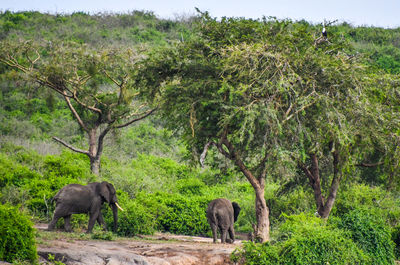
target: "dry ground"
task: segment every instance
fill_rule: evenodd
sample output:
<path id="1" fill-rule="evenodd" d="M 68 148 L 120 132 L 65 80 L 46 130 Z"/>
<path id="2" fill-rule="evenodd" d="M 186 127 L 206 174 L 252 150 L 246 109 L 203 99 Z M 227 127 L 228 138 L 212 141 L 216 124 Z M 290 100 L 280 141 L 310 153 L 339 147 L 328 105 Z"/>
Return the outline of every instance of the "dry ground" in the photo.
<path id="1" fill-rule="evenodd" d="M 90 239 L 86 235 L 80 238 L 79 234 L 74 233 L 70 235 L 58 231 L 50 232 L 43 231 L 48 225 L 36 225 L 41 234 L 38 243 L 38 251 L 42 265 L 46 263 L 50 254 L 57 260 L 67 264 L 92 264 L 101 265 L 134 264 L 175 265 L 216 265 L 229 264 L 229 257 L 231 252 L 242 243 L 238 240 L 233 244 L 213 244 L 211 238 L 196 237 L 161 234 L 132 239 L 128 238 L 121 239 L 119 238 L 113 241 L 94 240 Z"/>

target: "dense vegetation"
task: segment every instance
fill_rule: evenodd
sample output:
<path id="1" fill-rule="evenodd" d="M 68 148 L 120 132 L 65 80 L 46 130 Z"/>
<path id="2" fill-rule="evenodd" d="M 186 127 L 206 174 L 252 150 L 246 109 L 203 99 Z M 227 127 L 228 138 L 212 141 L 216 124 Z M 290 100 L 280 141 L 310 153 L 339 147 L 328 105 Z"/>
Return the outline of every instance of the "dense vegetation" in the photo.
<path id="1" fill-rule="evenodd" d="M 258 221 L 256 217 L 254 185 L 242 166 L 250 168 L 263 186 L 262 198 L 268 207 L 271 226 L 270 240 L 266 243 L 247 243 L 232 255 L 232 259 L 245 264 L 392 264 L 400 252 L 399 149 L 399 117 L 400 29 L 384 29 L 343 24 L 328 26 L 328 40 L 320 38 L 321 27 L 303 21 L 251 20 L 228 18 L 218 21 L 205 14 L 168 20 L 157 19 L 151 12 L 89 15 L 82 13 L 52 15 L 35 12 L 13 13 L 8 11 L 0 13 L 1 60 L 0 70 L 0 186 L 1 216 L 8 211 L 15 212 L 14 218 L 24 219 L 17 209 L 36 222 L 49 222 L 54 208 L 51 198 L 66 184 L 108 180 L 117 188 L 119 203 L 126 211 L 120 213 L 118 236 L 131 236 L 159 231 L 191 235 L 211 235 L 204 212 L 208 202 L 217 197 L 224 197 L 239 203 L 243 209 L 235 226 L 236 232 L 249 233 Z M 104 139 L 104 149 L 98 174 L 93 174 L 88 156 L 70 150 L 51 140 L 54 136 L 84 151 L 88 146 L 87 133 L 56 88 L 58 80 L 74 83 L 74 76 L 91 76 L 91 83 L 77 94 L 88 98 L 87 104 L 71 103 L 84 122 L 93 122 L 95 117 L 81 106 L 94 106 L 106 114 L 101 122 L 118 113 L 127 114 L 126 106 L 116 107 L 115 102 L 142 106 L 143 102 L 160 108 L 155 113 L 128 126 L 109 132 Z M 128 74 L 131 82 L 126 87 L 118 86 L 122 96 L 116 98 L 106 86 L 118 85 Z M 87 215 L 75 215 L 72 220 L 75 231 L 87 227 Z M 36 260 L 30 245 L 26 252 L 5 260 L 24 259 Z M 198 163 L 207 142 L 210 146 L 202 168 Z M 109 228 L 112 223 L 112 213 L 107 206 L 103 210 Z M 26 71 L 12 64 L 7 54 L 11 55 Z M 121 117 L 120 125 L 130 121 L 130 117 Z M 17 229 L 22 232 L 33 234 L 28 228 Z M 323 217 L 330 217 L 326 220 L 313 216 L 316 212 Z M 132 54 L 117 54 L 130 49 Z M 102 122 L 99 129 L 108 128 Z M 268 104 L 263 101 L 268 94 Z"/>

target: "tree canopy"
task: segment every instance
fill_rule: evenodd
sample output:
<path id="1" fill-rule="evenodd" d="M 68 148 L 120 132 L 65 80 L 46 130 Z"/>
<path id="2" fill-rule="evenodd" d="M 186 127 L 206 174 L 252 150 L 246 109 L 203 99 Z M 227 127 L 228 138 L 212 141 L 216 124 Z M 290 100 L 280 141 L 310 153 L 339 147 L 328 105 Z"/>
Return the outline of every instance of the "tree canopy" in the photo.
<path id="1" fill-rule="evenodd" d="M 13 43 L 3 42 L 1 47 L 2 55 L 0 60 L 7 65 L 23 72 L 30 81 L 36 82 L 55 91 L 63 97 L 72 115 L 82 129 L 88 136 L 88 151 L 77 148 L 56 137 L 54 139 L 75 152 L 86 154 L 90 159 L 92 172 L 98 176 L 100 167 L 100 158 L 103 151 L 103 140 L 109 131 L 127 126 L 150 115 L 155 109 L 149 109 L 148 105 L 139 101 L 139 94 L 134 83 L 136 63 L 140 56 L 134 51 L 130 49 L 118 49 L 106 48 L 101 50 L 91 48 L 87 45 L 68 42 L 64 43 L 54 43 L 50 42 L 43 44 L 37 42 Z M 43 53 L 47 57 L 42 57 Z"/>
<path id="2" fill-rule="evenodd" d="M 268 219 L 268 210 L 265 204 L 263 190 L 266 178 L 282 174 L 291 174 L 298 168 L 303 169 L 313 187 L 318 211 L 323 218 L 328 216 L 334 202 L 343 171 L 347 167 L 359 139 L 364 139 L 366 131 L 362 127 L 378 114 L 372 109 L 366 92 L 370 84 L 363 78 L 368 72 L 348 42 L 337 34 L 325 39 L 318 29 L 309 25 L 289 21 L 265 20 L 261 21 L 236 18 L 224 18 L 219 21 L 204 13 L 197 29 L 197 36 L 174 47 L 155 51 L 146 61 L 146 65 L 139 76 L 144 77 L 142 83 L 145 91 L 159 102 L 163 114 L 172 128 L 178 127 L 189 145 L 199 154 L 204 150 L 202 160 L 209 146 L 213 145 L 243 173 L 256 191 L 257 234 L 263 241 L 268 240 L 268 229 L 262 220 Z M 326 197 L 321 192 L 319 170 L 323 170 L 332 183 Z M 318 159 L 331 164 L 319 169 Z"/>

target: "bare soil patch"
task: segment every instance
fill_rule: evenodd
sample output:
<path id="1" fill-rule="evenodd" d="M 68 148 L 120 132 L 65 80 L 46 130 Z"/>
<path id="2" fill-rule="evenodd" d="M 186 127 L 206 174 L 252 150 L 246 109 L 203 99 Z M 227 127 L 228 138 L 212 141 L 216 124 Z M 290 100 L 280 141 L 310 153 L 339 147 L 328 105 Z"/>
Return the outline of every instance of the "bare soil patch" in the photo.
<path id="1" fill-rule="evenodd" d="M 140 238 L 129 239 L 131 238 L 118 239 L 114 241 L 91 240 L 67 237 L 52 237 L 53 233 L 61 233 L 54 230 L 54 232 L 40 232 L 48 235 L 41 238 L 38 244 L 38 251 L 42 265 L 49 259 L 49 253 L 56 260 L 68 264 L 78 265 L 83 264 L 115 265 L 120 264 L 136 264 L 145 265 L 149 264 L 160 265 L 215 265 L 230 264 L 229 257 L 233 250 L 242 244 L 239 239 L 233 244 L 213 244 L 211 238 L 184 236 L 165 234 L 157 234 Z M 44 230 L 48 225 L 37 225 L 38 230 Z"/>

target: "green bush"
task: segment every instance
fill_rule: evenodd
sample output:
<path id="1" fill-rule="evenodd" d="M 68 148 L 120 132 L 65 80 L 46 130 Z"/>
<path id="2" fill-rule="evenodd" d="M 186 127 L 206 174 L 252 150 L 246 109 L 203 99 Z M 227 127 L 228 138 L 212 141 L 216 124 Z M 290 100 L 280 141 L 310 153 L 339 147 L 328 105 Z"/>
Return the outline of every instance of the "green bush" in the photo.
<path id="1" fill-rule="evenodd" d="M 355 184 L 347 187 L 339 193 L 332 212 L 332 215 L 341 216 L 349 212 L 357 209 L 367 211 L 376 216 L 381 216 L 386 222 L 392 226 L 399 224 L 400 216 L 400 198 L 379 187 L 372 187 L 362 184 Z"/>
<path id="2" fill-rule="evenodd" d="M 353 210 L 348 213 L 343 215 L 337 225 L 340 228 L 349 232 L 352 239 L 365 253 L 371 257 L 372 263 L 369 264 L 377 264 L 381 265 L 388 264 L 394 264 L 395 256 L 395 245 L 391 237 L 390 229 L 379 216 L 374 216 L 363 210 Z"/>
<path id="3" fill-rule="evenodd" d="M 397 226 L 392 229 L 392 231 L 391 236 L 392 240 L 395 244 L 395 255 L 397 260 L 400 259 L 400 225 Z"/>
<path id="4" fill-rule="evenodd" d="M 231 260 L 237 264 L 243 264 L 272 265 L 276 265 L 280 264 L 279 261 L 279 248 L 275 246 L 270 244 L 269 242 L 261 244 L 259 243 L 255 243 L 248 241 L 243 243 L 243 248 L 239 249 L 238 247 L 231 255 Z"/>
<path id="5" fill-rule="evenodd" d="M 101 231 L 103 232 L 96 232 L 92 234 L 91 238 L 94 239 L 110 241 L 114 240 L 113 239 L 113 234 L 111 232 L 107 232 Z"/>
<path id="6" fill-rule="evenodd" d="M 142 193 L 138 195 L 137 199 L 139 203 L 144 205 L 155 217 L 158 230 L 177 234 L 194 235 L 206 235 L 209 230 L 209 226 L 207 221 L 206 214 L 207 205 L 211 199 L 204 196 L 192 196 L 190 197 L 179 194 L 171 194 L 158 192 L 154 194 L 148 194 Z"/>
<path id="7" fill-rule="evenodd" d="M 306 265 L 311 264 L 370 264 L 369 257 L 350 239 L 344 231 L 325 223 L 325 221 L 313 216 L 308 216 L 301 214 L 293 216 L 286 216 L 286 221 L 280 227 L 275 240 L 272 241 L 273 244 L 267 243 L 262 244 L 252 243 L 246 243 L 242 250 L 238 250 L 232 255 L 232 259 L 240 264 L 302 264 Z"/>
<path id="8" fill-rule="evenodd" d="M 119 211 L 118 216 L 118 225 L 117 234 L 121 236 L 125 236 L 129 237 L 134 236 L 138 234 L 153 234 L 155 230 L 155 222 L 154 217 L 144 206 L 139 204 L 134 200 L 132 200 L 121 203 L 124 211 Z M 110 230 L 113 226 L 113 221 L 112 210 L 107 211 L 107 216 L 106 218 L 107 222 L 107 226 Z"/>
<path id="9" fill-rule="evenodd" d="M 205 184 L 200 179 L 192 177 L 193 178 L 184 179 L 180 179 L 176 182 L 176 186 L 179 192 L 183 195 L 191 196 L 196 195 L 203 195 L 204 190 L 207 188 Z"/>
<path id="10" fill-rule="evenodd" d="M 26 182 L 32 179 L 39 178 L 39 174 L 35 172 L 30 170 L 28 167 L 20 165 L 17 161 L 14 161 L 4 154 L 0 153 L 0 187 L 4 187 L 9 185 L 22 186 Z"/>
<path id="11" fill-rule="evenodd" d="M 43 175 L 50 179 L 55 177 L 70 178 L 83 180 L 90 181 L 94 179 L 90 172 L 89 162 L 88 158 L 84 155 L 75 153 L 68 151 L 64 151 L 61 155 L 57 156 L 51 155 L 46 156 L 44 160 L 44 170 Z"/>
<path id="12" fill-rule="evenodd" d="M 287 215 L 294 215 L 299 214 L 305 212 L 315 212 L 315 202 L 313 194 L 310 190 L 305 190 L 302 186 L 297 187 L 289 192 L 280 195 L 279 185 L 275 185 L 275 187 L 270 184 L 271 188 L 270 192 L 265 192 L 266 196 L 267 204 L 270 208 L 270 213 L 272 225 L 279 221 L 281 214 L 284 213 Z"/>
<path id="13" fill-rule="evenodd" d="M 17 208 L 6 205 L 0 205 L 0 259 L 2 261 L 12 262 L 20 260 L 27 260 L 33 262 L 37 261 L 37 255 L 33 225 L 27 216 L 20 213 Z"/>

